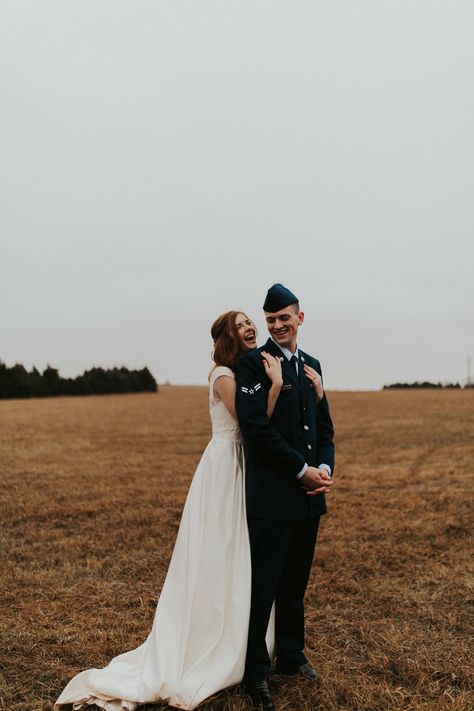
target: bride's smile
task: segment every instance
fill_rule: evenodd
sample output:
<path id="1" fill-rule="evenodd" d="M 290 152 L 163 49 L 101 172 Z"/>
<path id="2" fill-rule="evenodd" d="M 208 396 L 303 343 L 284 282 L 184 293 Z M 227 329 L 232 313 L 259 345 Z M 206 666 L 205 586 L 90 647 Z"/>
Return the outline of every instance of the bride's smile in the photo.
<path id="1" fill-rule="evenodd" d="M 257 331 L 253 322 L 243 313 L 239 313 L 236 318 L 235 325 L 239 336 L 247 349 L 251 350 L 257 347 Z"/>

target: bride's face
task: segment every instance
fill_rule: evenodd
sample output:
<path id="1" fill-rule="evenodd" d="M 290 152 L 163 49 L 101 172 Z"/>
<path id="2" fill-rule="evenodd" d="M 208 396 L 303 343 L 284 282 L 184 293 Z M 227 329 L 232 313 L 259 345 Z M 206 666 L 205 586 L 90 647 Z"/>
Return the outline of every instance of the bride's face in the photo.
<path id="1" fill-rule="evenodd" d="M 255 325 L 244 313 L 239 313 L 236 318 L 235 323 L 238 335 L 246 349 L 251 350 L 257 347 L 257 339 L 256 341 L 257 331 Z"/>

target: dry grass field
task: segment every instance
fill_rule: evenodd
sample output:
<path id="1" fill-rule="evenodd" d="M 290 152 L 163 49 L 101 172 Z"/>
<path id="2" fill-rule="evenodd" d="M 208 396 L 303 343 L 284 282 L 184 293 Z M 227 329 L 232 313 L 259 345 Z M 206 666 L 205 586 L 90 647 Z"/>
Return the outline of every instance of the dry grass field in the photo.
<path id="1" fill-rule="evenodd" d="M 210 434 L 205 387 L 166 387 L 158 394 L 148 394 L 0 402 L 1 629 L 0 652 L 0 710 L 5 711 L 42 711 L 49 708 L 69 678 L 81 669 L 104 665 L 113 656 L 143 642 L 149 630 L 171 552 L 189 482 Z M 273 684 L 279 710 L 352 711 L 468 711 L 474 708 L 472 657 L 472 615 L 474 604 L 471 533 L 474 466 L 474 391 L 390 391 L 386 392 L 329 394 L 337 432 L 336 484 L 329 500 L 330 513 L 323 519 L 307 600 L 308 654 L 324 680 L 321 689 L 275 678 Z M 250 707 L 234 688 L 211 699 L 202 710 L 245 711 Z M 162 711 L 164 704 L 145 707 Z"/>

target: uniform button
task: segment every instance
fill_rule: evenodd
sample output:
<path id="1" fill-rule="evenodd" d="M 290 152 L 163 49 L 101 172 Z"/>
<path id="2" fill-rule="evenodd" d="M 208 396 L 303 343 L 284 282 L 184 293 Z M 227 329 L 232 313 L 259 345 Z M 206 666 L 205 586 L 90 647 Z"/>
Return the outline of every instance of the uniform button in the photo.
<path id="1" fill-rule="evenodd" d="M 309 430 L 309 426 L 308 425 L 304 425 L 304 430 L 308 431 Z"/>
<path id="2" fill-rule="evenodd" d="M 311 450 L 312 448 L 310 444 L 308 444 L 308 449 Z"/>

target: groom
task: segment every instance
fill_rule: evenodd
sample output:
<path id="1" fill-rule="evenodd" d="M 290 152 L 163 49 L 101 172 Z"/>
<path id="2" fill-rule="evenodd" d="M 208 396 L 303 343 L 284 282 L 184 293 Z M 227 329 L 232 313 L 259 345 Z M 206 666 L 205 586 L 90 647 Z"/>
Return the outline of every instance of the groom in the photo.
<path id="1" fill-rule="evenodd" d="M 265 638 L 272 606 L 275 601 L 276 673 L 304 677 L 317 682 L 319 678 L 304 654 L 304 613 L 303 600 L 312 563 L 320 516 L 326 513 L 325 494 L 332 485 L 331 475 L 334 465 L 333 427 L 326 396 L 319 402 L 304 369 L 305 363 L 321 373 L 320 362 L 298 349 L 297 335 L 304 318 L 296 296 L 281 284 L 275 284 L 268 291 L 263 308 L 270 337 L 263 348 L 253 350 L 242 357 L 238 366 L 237 379 L 236 409 L 241 429 L 247 445 L 246 474 L 246 501 L 252 562 L 252 595 L 244 685 L 255 706 L 266 710 L 275 709 L 267 682 L 271 664 Z M 262 349 L 279 358 L 282 364 L 283 385 L 271 418 L 267 417 L 267 398 L 270 382 L 266 375 L 261 353 Z"/>

